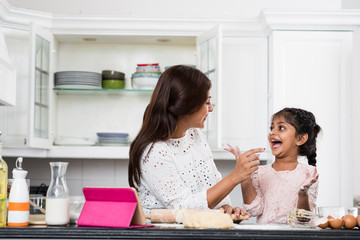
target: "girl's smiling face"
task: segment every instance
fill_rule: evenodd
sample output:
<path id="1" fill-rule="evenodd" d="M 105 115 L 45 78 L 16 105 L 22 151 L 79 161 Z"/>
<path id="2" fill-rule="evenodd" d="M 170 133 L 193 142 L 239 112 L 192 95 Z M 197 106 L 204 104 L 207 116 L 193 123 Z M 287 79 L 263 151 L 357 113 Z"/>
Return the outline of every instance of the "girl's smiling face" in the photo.
<path id="1" fill-rule="evenodd" d="M 298 147 L 307 141 L 307 136 L 302 135 L 297 135 L 296 130 L 294 126 L 285 121 L 284 117 L 281 116 L 274 118 L 270 128 L 270 132 L 268 136 L 268 139 L 273 155 L 278 158 L 289 157 L 297 157 L 298 153 Z"/>

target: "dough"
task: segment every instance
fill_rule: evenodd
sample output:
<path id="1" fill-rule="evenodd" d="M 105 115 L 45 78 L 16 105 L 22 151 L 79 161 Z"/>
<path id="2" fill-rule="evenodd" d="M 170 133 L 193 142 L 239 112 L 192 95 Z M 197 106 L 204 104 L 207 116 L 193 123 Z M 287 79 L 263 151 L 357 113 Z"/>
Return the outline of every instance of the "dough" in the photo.
<path id="1" fill-rule="evenodd" d="M 198 228 L 217 228 L 224 229 L 233 228 L 233 221 L 230 215 L 216 210 L 209 210 L 205 211 L 184 211 L 183 214 L 183 223 L 185 227 Z"/>

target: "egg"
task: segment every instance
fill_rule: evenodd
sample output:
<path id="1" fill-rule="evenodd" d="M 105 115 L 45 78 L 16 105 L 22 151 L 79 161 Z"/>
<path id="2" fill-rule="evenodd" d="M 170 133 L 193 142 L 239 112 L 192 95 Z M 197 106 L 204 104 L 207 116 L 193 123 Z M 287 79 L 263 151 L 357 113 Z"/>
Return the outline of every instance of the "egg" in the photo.
<path id="1" fill-rule="evenodd" d="M 331 228 L 336 229 L 341 229 L 339 228 L 343 227 L 344 222 L 343 219 L 339 219 L 335 218 L 337 219 L 333 218 L 335 219 L 329 219 L 329 224 Z"/>
<path id="2" fill-rule="evenodd" d="M 342 217 L 344 223 L 344 227 L 347 229 L 352 229 L 357 225 L 357 221 L 355 217 L 352 215 L 349 214 Z"/>
<path id="3" fill-rule="evenodd" d="M 336 219 L 332 216 L 330 215 L 326 218 L 330 220 Z"/>
<path id="4" fill-rule="evenodd" d="M 357 222 L 357 225 L 360 229 L 360 216 L 359 214 L 356 218 Z"/>
<path id="5" fill-rule="evenodd" d="M 316 222 L 316 226 L 318 226 L 320 228 L 324 229 L 328 227 L 329 227 L 329 219 L 325 217 L 321 218 L 319 218 Z"/>

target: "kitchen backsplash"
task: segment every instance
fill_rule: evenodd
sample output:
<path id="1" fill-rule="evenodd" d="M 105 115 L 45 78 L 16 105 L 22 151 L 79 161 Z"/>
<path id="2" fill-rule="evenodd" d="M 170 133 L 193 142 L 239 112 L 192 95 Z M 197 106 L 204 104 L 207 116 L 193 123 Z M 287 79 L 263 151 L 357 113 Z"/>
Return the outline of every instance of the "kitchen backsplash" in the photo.
<path id="1" fill-rule="evenodd" d="M 128 187 L 128 177 L 127 170 L 128 162 L 127 160 L 107 159 L 70 159 L 38 158 L 24 158 L 23 168 L 28 171 L 27 179 L 29 177 L 31 186 L 38 186 L 43 183 L 48 186 L 50 182 L 51 175 L 49 162 L 63 161 L 69 163 L 66 174 L 66 179 L 70 194 L 73 196 L 82 195 L 82 188 L 86 186 L 113 187 Z M 215 162 L 223 177 L 230 173 L 235 165 L 235 160 L 217 160 Z M 242 200 L 241 189 L 240 185 L 234 189 L 230 195 L 232 202 L 234 206 L 242 206 Z M 15 158 L 7 157 L 3 159 L 7 162 L 9 170 L 9 178 L 12 178 L 12 170 L 15 166 Z"/>
<path id="2" fill-rule="evenodd" d="M 128 162 L 124 160 L 102 159 L 48 159 L 28 158 L 24 158 L 23 168 L 28 171 L 27 179 L 29 177 L 31 186 L 38 186 L 43 183 L 49 186 L 50 182 L 51 172 L 49 162 L 63 161 L 69 163 L 66 174 L 66 179 L 68 187 L 69 187 L 70 195 L 82 195 L 82 188 L 85 186 L 128 187 L 127 180 L 127 166 Z M 7 162 L 9 170 L 9 178 L 12 178 L 12 170 L 14 167 L 16 158 L 6 158 L 5 161 Z"/>

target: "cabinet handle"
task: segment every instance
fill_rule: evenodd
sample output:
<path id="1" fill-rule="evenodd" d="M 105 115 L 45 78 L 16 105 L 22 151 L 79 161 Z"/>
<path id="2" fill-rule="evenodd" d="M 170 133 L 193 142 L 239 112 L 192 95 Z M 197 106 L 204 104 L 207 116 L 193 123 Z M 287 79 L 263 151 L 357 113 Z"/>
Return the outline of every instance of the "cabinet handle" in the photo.
<path id="1" fill-rule="evenodd" d="M 27 143 L 27 139 L 25 137 L 24 139 L 24 145 L 28 144 Z"/>

